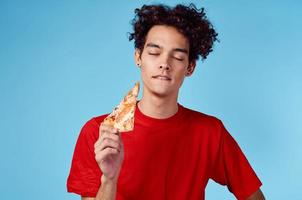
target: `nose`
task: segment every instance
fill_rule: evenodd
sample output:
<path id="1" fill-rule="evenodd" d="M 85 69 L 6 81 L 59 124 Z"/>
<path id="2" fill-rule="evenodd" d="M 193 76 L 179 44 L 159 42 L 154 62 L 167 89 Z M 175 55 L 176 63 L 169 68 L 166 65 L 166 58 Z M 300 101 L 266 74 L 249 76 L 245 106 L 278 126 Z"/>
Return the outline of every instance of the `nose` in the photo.
<path id="1" fill-rule="evenodd" d="M 164 64 L 160 64 L 159 68 L 161 69 L 168 70 L 166 71 L 170 70 L 170 66 L 166 63 Z"/>

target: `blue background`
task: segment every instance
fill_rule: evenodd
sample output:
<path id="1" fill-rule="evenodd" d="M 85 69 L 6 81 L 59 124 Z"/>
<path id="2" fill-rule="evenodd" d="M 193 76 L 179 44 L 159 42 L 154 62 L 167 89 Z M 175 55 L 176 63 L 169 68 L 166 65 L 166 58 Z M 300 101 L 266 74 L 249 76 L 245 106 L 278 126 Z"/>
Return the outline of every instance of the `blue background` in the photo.
<path id="1" fill-rule="evenodd" d="M 0 142 L 0 189 L 1 199 L 80 199 L 75 195 L 66 192 L 66 179 L 68 175 L 74 146 L 80 130 L 84 123 L 91 118 L 109 112 L 140 77 L 139 71 L 136 67 L 133 58 L 133 42 L 128 41 L 126 32 L 131 32 L 130 20 L 135 16 L 133 10 L 145 3 L 154 3 L 154 1 L 64 1 L 11 1 L 0 0 L 0 125 L 1 129 Z M 302 48 L 302 2 L 297 0 L 231 1 L 205 0 L 207 1 L 194 1 L 198 7 L 204 6 L 219 35 L 221 42 L 216 44 L 212 53 L 205 62 L 199 62 L 194 75 L 186 80 L 181 91 L 179 101 L 183 105 L 220 118 L 241 147 L 263 183 L 262 189 L 268 199 L 299 199 L 302 195 L 301 189 L 302 141 L 302 60 L 301 56 Z M 210 180 L 206 192 L 207 199 L 236 199 L 226 188 Z M 170 5 L 174 5 L 177 1 L 165 1 Z"/>

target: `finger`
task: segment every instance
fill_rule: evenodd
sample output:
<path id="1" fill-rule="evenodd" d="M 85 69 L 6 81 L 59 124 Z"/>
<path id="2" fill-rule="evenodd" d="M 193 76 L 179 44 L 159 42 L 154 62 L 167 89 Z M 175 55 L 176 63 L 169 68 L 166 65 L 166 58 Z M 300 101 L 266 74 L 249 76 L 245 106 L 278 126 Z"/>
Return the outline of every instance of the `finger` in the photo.
<path id="1" fill-rule="evenodd" d="M 115 141 L 119 141 L 120 139 L 119 135 L 113 134 L 110 132 L 104 132 L 101 138 L 101 140 L 107 139 L 111 139 Z"/>
<path id="2" fill-rule="evenodd" d="M 95 151 L 95 155 L 102 154 L 103 154 L 103 153 L 108 151 L 108 149 L 110 149 L 114 150 L 119 153 L 120 151 L 121 153 L 121 150 L 116 148 L 108 147 L 107 147 L 102 150 L 100 150 L 96 149 Z"/>
<path id="3" fill-rule="evenodd" d="M 110 131 L 113 127 L 114 129 L 114 127 L 104 123 L 105 122 L 102 122 L 99 127 L 99 135 L 100 137 L 102 132 L 103 133 L 105 131 Z"/>
<path id="4" fill-rule="evenodd" d="M 118 142 L 114 141 L 110 139 L 105 139 L 101 144 L 95 147 L 95 153 L 98 153 L 96 152 L 101 151 L 109 147 L 110 148 L 114 148 L 118 150 L 119 152 L 121 148 L 121 144 Z"/>
<path id="5" fill-rule="evenodd" d="M 109 132 L 112 133 L 116 134 L 120 131 L 118 129 L 113 127 L 114 126 L 107 126 L 109 125 L 102 124 L 101 127 L 101 131 Z"/>
<path id="6" fill-rule="evenodd" d="M 105 130 L 107 130 L 107 126 L 109 125 L 106 125 L 102 122 L 99 127 L 99 138 L 100 138 Z"/>
<path id="7" fill-rule="evenodd" d="M 106 132 L 102 135 L 102 137 L 97 140 L 94 145 L 94 148 L 96 148 L 96 147 L 101 145 L 105 140 L 111 140 L 116 143 L 121 145 L 121 137 L 117 135 Z"/>
<path id="8" fill-rule="evenodd" d="M 95 147 L 99 145 L 106 139 L 110 139 L 116 142 L 120 142 L 121 138 L 119 135 L 116 135 L 109 132 L 103 132 L 101 137 L 99 138 L 98 139 L 95 143 L 94 146 Z"/>
<path id="9" fill-rule="evenodd" d="M 100 128 L 103 130 L 107 130 L 108 131 L 112 129 L 114 129 L 114 127 L 103 123 L 102 122 Z"/>
<path id="10" fill-rule="evenodd" d="M 99 138 L 94 144 L 94 148 L 95 148 L 101 144 L 101 138 Z"/>
<path id="11" fill-rule="evenodd" d="M 101 151 L 95 155 L 95 159 L 98 161 L 101 161 L 108 158 L 108 156 L 113 155 L 115 155 L 119 153 L 119 151 L 113 148 L 107 147 L 109 148 L 107 148 L 102 151 Z"/>

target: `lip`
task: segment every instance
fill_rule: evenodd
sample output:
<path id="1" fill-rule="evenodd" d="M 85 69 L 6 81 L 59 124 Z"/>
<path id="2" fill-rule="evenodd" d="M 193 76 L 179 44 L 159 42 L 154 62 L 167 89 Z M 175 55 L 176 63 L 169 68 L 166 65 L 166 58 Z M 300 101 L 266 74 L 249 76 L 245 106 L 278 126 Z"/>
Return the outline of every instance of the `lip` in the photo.
<path id="1" fill-rule="evenodd" d="M 153 76 L 151 77 L 157 79 L 162 80 L 169 81 L 172 79 L 168 76 L 162 75 L 155 75 L 157 76 Z"/>

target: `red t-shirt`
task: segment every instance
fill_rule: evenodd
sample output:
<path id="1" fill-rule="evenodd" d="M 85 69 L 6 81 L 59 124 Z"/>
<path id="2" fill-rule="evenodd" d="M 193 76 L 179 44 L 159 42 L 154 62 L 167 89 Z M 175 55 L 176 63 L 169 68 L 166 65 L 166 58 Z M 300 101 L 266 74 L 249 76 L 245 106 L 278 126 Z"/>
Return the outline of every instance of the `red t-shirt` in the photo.
<path id="1" fill-rule="evenodd" d="M 240 200 L 244 200 L 257 190 L 262 184 L 255 173 L 238 145 L 225 128 L 219 119 L 191 110 L 179 105 L 178 112 L 170 118 L 164 119 L 156 119 L 146 116 L 137 107 L 135 113 L 135 129 L 131 132 L 121 134 L 124 145 L 125 155 L 118 182 L 116 200 L 134 200 L 138 199 L 151 200 L 200 200 L 204 199 L 206 186 L 210 178 L 222 185 L 227 185 L 228 189 Z M 86 123 L 82 129 L 78 138 L 73 157 L 70 173 L 67 182 L 67 186 L 68 192 L 73 192 L 86 197 L 95 197 L 101 184 L 101 172 L 95 160 L 94 145 L 99 136 L 99 126 L 102 121 L 107 115 L 97 117 L 93 118 Z"/>

